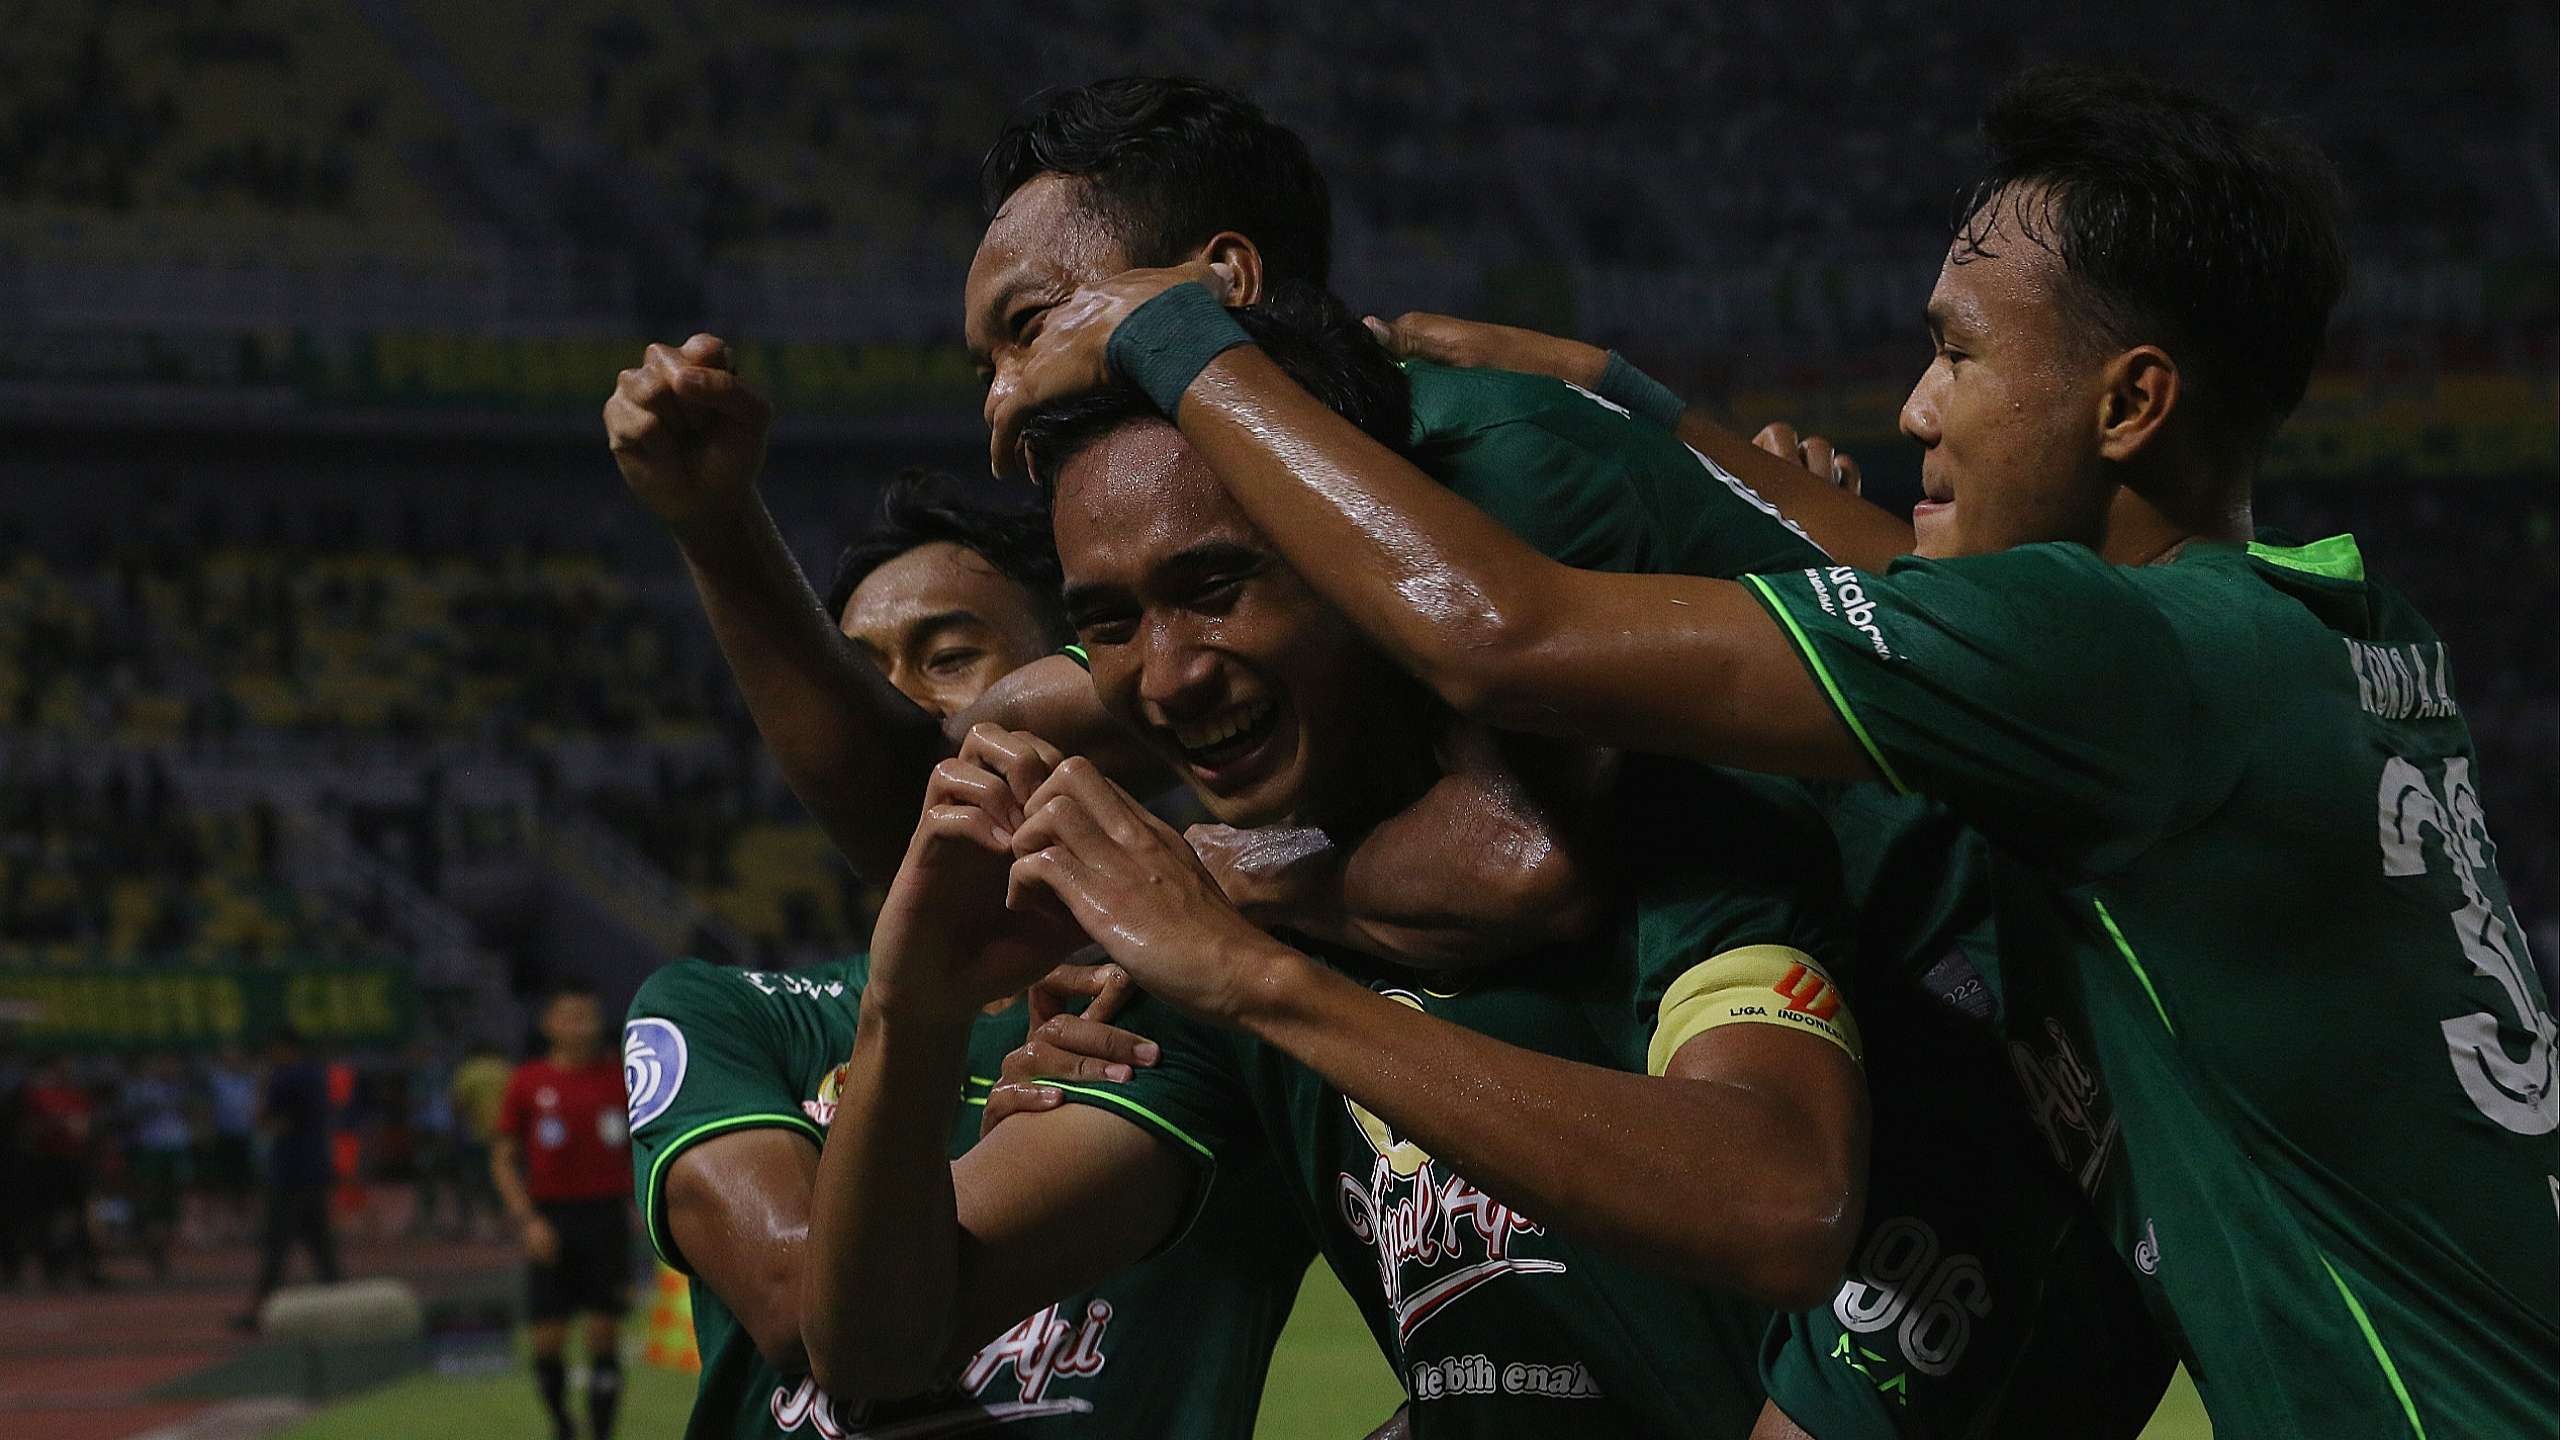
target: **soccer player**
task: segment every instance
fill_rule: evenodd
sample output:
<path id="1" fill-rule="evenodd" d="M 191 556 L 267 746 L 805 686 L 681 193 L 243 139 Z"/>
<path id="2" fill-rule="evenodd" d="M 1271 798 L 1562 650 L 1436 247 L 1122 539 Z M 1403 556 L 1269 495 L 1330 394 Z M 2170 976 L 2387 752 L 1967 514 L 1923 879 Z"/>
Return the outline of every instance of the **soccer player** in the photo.
<path id="1" fill-rule="evenodd" d="M 623 1042 L 636 1171 L 648 1234 L 662 1258 L 691 1277 L 703 1371 L 687 1434 L 702 1437 L 934 1432 L 1004 1423 L 1050 1436 L 1249 1436 L 1271 1352 L 1314 1249 L 1265 1168 L 1242 1164 L 1222 1177 L 1183 1241 L 1084 1293 L 1032 1307 L 922 1395 L 879 1404 L 828 1395 L 811 1376 L 800 1327 L 812 1183 L 864 999 L 869 960 L 859 957 L 784 973 L 749 973 L 687 961 L 654 974 L 635 999 Z M 1059 576 L 1044 514 L 974 503 L 943 477 L 907 471 L 884 491 L 878 523 L 845 549 L 827 602 L 849 636 L 907 698 L 939 716 L 965 707 L 993 679 L 1056 650 L 1066 634 L 1057 604 Z M 992 1078 L 1013 1053 L 1036 1054 L 1023 1001 L 972 1018 L 967 1075 L 942 1107 L 952 1157 L 974 1142 Z M 1102 1080 L 1144 1057 L 1134 1037 L 1105 1027 L 1098 1008 L 1052 1021 L 1040 1033 L 1073 1037 L 1096 1057 L 1076 1070 Z"/>
<path id="2" fill-rule="evenodd" d="M 584 1314 L 589 1434 L 596 1440 L 612 1435 L 620 1392 L 620 1323 L 627 1306 L 630 1263 L 628 1208 L 631 1184 L 623 1084 L 605 1044 L 603 1016 L 596 992 L 580 982 L 564 982 L 551 992 L 540 1013 L 546 1053 L 519 1066 L 508 1081 L 491 1158 L 491 1178 L 526 1251 L 529 1336 L 539 1393 L 561 1440 L 574 1433 L 567 1395 L 565 1351 L 571 1317 Z"/>
<path id="3" fill-rule="evenodd" d="M 1754 1363 L 1770 1307 L 1829 1295 L 1855 1224 L 1865 1114 L 1854 1024 L 1825 973 L 1840 911 L 1819 818 L 1793 789 L 1686 766 L 1626 777 L 1612 798 L 1633 871 L 1597 942 L 1442 978 L 1325 947 L 1321 966 L 1242 921 L 1160 821 L 1132 829 L 1125 794 L 1027 736 L 983 733 L 938 772 L 926 819 L 876 929 L 871 988 L 820 1167 L 810 1260 L 832 1293 L 803 1329 L 820 1376 L 861 1389 L 893 1389 L 939 1367 L 988 1324 L 1117 1270 L 1179 1232 L 1202 1181 L 1268 1154 L 1411 1394 L 1414 1434 L 1742 1434 L 1761 1407 Z M 1104 699 L 1225 822 L 1356 826 L 1431 781 L 1445 717 L 1271 558 L 1177 437 L 1131 396 L 1061 412 L 1041 442 L 1072 617 Z M 1034 837 L 1064 817 L 1049 801 L 1105 809 L 1110 830 L 1144 838 L 1138 889 L 1077 920 L 1120 959 L 1148 967 L 1160 1059 L 1113 1085 L 1063 1084 L 1069 1106 L 1008 1121 L 948 1168 L 940 1166 L 945 1097 L 965 1073 L 970 1016 L 1042 966 L 1055 940 L 1003 933 L 1006 859 L 951 840 L 956 829 Z M 1354 324 L 1310 340 L 1254 318 L 1299 374 L 1378 435 L 1408 436 L 1397 370 Z M 1247 986 L 1240 944 L 1296 971 Z M 1193 918 L 1186 929 L 1146 918 L 1158 903 Z"/>
<path id="4" fill-rule="evenodd" d="M 1159 771 L 1098 706 L 1090 682 L 1071 660 L 1053 657 L 1016 671 L 942 726 L 902 699 L 835 633 L 754 490 L 768 416 L 714 338 L 698 335 L 681 347 L 658 347 L 621 379 L 605 415 L 627 482 L 678 541 L 723 651 L 785 777 L 859 871 L 878 878 L 897 867 L 928 769 L 979 721 L 1035 731 L 1146 790 Z M 1331 215 L 1323 178 L 1299 138 L 1238 97 L 1194 81 L 1132 77 L 1058 91 L 998 137 L 981 174 L 991 216 L 964 295 L 968 343 L 1000 396 L 1041 315 L 1076 287 L 1133 266 L 1207 255 L 1235 274 L 1237 303 L 1313 304 L 1329 273 Z M 1546 378 L 1410 365 L 1412 451 L 1423 466 L 1561 560 L 1588 567 L 1732 574 L 1816 562 L 1822 554 L 1784 524 L 1754 486 L 1829 488 L 1755 450 L 1743 459 L 1751 484 L 1597 399 Z M 1594 912 L 1577 844 L 1600 767 L 1586 750 L 1512 743 L 1483 765 L 1462 759 L 1445 779 L 1313 875 L 1328 888 L 1297 907 L 1302 924 L 1329 909 L 1343 918 L 1322 934 L 1410 960 L 1477 956 L 1574 937 Z"/>
<path id="5" fill-rule="evenodd" d="M 1938 798 L 1990 840 L 2005 1023 L 2050 1144 L 2080 1171 L 2224 1432 L 2289 1436 L 2546 1434 L 2560 1407 L 2560 1083 L 2560 1029 L 2503 894 L 2444 645 L 2401 596 L 2370 580 L 2352 537 L 2293 547 L 2251 542 L 2251 483 L 2271 436 L 2301 396 L 2346 272 L 2332 174 L 2308 148 L 2201 96 L 2125 75 L 2054 69 L 2024 76 L 1986 114 L 1992 156 L 1928 304 L 1935 356 L 1903 408 L 1903 427 L 1925 450 L 1918 555 L 1880 574 L 1833 566 L 1739 582 L 1581 573 L 1549 562 L 1293 388 L 1197 288 L 1135 274 L 1054 309 L 996 423 L 1003 448 L 1032 404 L 1104 382 L 1118 357 L 1302 575 L 1460 712 L 1509 725 L 1798 774 L 1876 779 Z"/>

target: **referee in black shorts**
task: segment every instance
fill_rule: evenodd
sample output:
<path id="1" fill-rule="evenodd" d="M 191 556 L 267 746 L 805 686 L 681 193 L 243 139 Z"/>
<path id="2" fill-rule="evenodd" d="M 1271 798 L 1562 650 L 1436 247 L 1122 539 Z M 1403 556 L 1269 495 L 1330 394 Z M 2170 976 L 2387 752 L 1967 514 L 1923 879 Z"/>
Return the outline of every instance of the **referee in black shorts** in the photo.
<path id="1" fill-rule="evenodd" d="M 627 1305 L 632 1254 L 629 1209 L 631 1179 L 626 1106 L 620 1063 L 605 1049 L 601 1006 L 592 988 L 567 984 L 550 994 L 540 1018 L 547 1054 L 517 1067 L 505 1093 L 491 1155 L 492 1179 L 526 1247 L 530 1343 L 538 1385 L 558 1440 L 571 1440 L 574 1430 L 567 1397 L 566 1344 L 571 1317 L 586 1315 L 589 1434 L 596 1440 L 611 1436 L 621 1388 L 620 1324 Z"/>

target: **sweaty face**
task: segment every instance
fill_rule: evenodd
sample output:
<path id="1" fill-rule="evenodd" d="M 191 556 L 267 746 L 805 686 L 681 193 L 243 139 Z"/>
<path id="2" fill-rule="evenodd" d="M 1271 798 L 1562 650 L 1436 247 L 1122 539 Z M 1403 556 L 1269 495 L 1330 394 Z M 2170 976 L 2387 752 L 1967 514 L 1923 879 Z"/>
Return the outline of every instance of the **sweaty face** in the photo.
<path id="1" fill-rule="evenodd" d="M 1034 177 L 1011 194 L 990 222 L 972 262 L 964 293 L 964 334 L 972 360 L 989 387 L 986 412 L 991 417 L 999 398 L 1009 391 L 1022 348 L 1036 336 L 1042 315 L 1083 286 L 1131 269 L 1125 249 L 1083 201 L 1085 181 L 1052 173 Z"/>
<path id="2" fill-rule="evenodd" d="M 1085 449 L 1055 477 L 1054 525 L 1065 573 L 1067 614 L 1089 656 L 1101 702 L 1188 782 L 1217 820 L 1234 825 L 1356 823 L 1408 791 L 1416 764 L 1428 767 L 1427 701 L 1414 683 L 1396 671 L 1274 554 L 1171 425 L 1134 421 Z"/>
<path id="3" fill-rule="evenodd" d="M 1923 500 L 1913 513 L 1917 554 L 1932 558 L 1992 552 L 2049 539 L 2100 543 L 2113 486 L 2098 456 L 2101 354 L 2079 337 L 2057 289 L 2066 279 L 2055 257 L 2019 231 L 2012 199 L 1994 200 L 1991 226 L 1980 251 L 1959 243 L 1951 248 L 1927 307 L 1934 356 L 1900 411 L 1900 429 L 1923 447 Z"/>
<path id="4" fill-rule="evenodd" d="M 874 569 L 854 590 L 839 621 L 842 631 L 881 669 L 895 688 L 938 718 L 947 718 L 969 707 L 996 680 L 1053 649 L 1031 594 L 975 552 L 952 542 L 935 542 L 912 549 Z"/>

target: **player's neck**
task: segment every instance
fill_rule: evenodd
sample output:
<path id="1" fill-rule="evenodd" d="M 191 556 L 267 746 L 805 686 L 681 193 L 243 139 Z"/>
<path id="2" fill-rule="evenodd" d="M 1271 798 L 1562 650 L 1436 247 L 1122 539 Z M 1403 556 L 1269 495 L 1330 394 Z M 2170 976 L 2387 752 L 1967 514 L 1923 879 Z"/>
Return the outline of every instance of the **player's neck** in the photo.
<path id="1" fill-rule="evenodd" d="M 567 1069 L 579 1068 L 591 1063 L 596 1059 L 598 1052 L 594 1047 L 572 1047 L 554 1046 L 550 1052 L 551 1063 L 560 1068 Z"/>
<path id="2" fill-rule="evenodd" d="M 2204 487 L 2212 493 L 2183 495 L 2167 502 L 2128 486 L 2119 487 L 2109 505 L 2100 555 L 2111 564 L 2136 566 L 2160 563 L 2192 540 L 2245 542 L 2254 536 L 2254 523 L 2248 486 Z"/>

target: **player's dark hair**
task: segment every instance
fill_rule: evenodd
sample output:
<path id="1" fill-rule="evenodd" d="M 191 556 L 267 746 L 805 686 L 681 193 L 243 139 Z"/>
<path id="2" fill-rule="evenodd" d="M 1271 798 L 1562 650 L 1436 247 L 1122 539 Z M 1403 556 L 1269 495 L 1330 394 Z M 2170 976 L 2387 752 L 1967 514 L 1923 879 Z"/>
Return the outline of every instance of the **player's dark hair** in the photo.
<path id="1" fill-rule="evenodd" d="M 1324 291 L 1305 285 L 1281 285 L 1268 291 L 1262 304 L 1230 312 L 1268 357 L 1313 397 L 1381 443 L 1402 453 L 1410 443 L 1411 401 L 1407 380 L 1396 362 L 1349 309 Z M 1043 406 L 1026 416 L 1021 436 L 1029 470 L 1045 495 L 1054 492 L 1049 480 L 1085 449 L 1132 420 L 1158 417 L 1151 400 L 1132 386 L 1118 384 Z"/>
<path id="2" fill-rule="evenodd" d="M 1052 639 L 1062 640 L 1070 633 L 1059 607 L 1061 571 L 1046 514 L 1028 506 L 991 503 L 970 495 L 960 481 L 945 473 L 911 467 L 898 473 L 883 489 L 875 521 L 843 549 L 825 600 L 830 618 L 839 621 L 856 588 L 878 568 L 924 544 L 949 543 L 971 551 L 1028 593 L 1041 623 Z"/>
<path id="3" fill-rule="evenodd" d="M 981 195 L 990 216 L 1021 186 L 1044 172 L 1084 179 L 1094 207 L 1139 268 L 1174 264 L 1222 230 L 1251 238 L 1271 279 L 1326 285 L 1329 279 L 1332 217 L 1328 189 L 1303 140 L 1238 94 L 1189 78 L 1140 76 L 1108 79 L 1042 93 L 1000 133 L 981 166 Z"/>
<path id="4" fill-rule="evenodd" d="M 1955 261 L 1989 254 L 1995 228 L 2007 227 L 2054 255 L 2066 277 L 2067 301 L 2092 343 L 2111 349 L 2157 344 L 2177 361 L 2187 400 L 2232 441 L 2263 444 L 2301 400 L 2347 276 L 2339 184 L 2334 169 L 2312 145 L 2272 123 L 2189 89 L 2121 70 L 2061 64 L 2028 70 L 1995 96 L 1981 119 L 1989 166 L 1958 204 Z"/>

